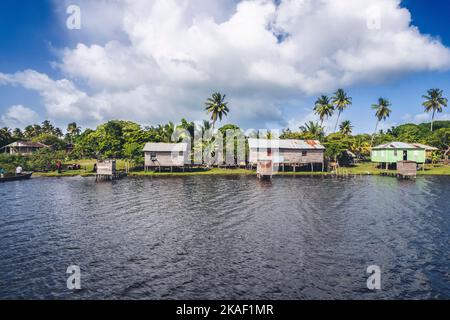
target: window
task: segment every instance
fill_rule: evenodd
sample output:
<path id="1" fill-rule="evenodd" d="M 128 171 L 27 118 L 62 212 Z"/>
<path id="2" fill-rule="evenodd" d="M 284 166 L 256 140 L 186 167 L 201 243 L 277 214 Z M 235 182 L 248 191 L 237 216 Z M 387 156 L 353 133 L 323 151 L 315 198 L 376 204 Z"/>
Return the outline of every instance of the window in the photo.
<path id="1" fill-rule="evenodd" d="M 152 161 L 156 161 L 157 159 L 157 157 L 156 152 L 150 152 L 150 160 Z"/>
<path id="2" fill-rule="evenodd" d="M 305 156 L 303 157 L 307 156 L 307 151 L 302 151 L 302 156 Z"/>
<path id="3" fill-rule="evenodd" d="M 178 155 L 179 157 L 183 157 L 183 153 L 181 150 Z"/>
<path id="4" fill-rule="evenodd" d="M 272 156 L 272 151 L 269 147 L 269 149 L 267 149 L 267 156 L 270 156 L 268 157 Z"/>
<path id="5" fill-rule="evenodd" d="M 398 154 L 397 150 L 394 150 L 394 156 L 397 156 Z"/>

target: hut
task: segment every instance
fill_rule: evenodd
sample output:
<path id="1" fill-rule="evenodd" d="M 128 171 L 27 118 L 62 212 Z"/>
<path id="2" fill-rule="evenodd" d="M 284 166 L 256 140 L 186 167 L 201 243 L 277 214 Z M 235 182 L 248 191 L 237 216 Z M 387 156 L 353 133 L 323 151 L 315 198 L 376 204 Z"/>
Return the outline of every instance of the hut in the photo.
<path id="1" fill-rule="evenodd" d="M 109 180 L 113 180 L 118 177 L 116 169 L 116 160 L 98 160 L 96 164 L 96 180 L 98 181 Z"/>
<path id="2" fill-rule="evenodd" d="M 408 178 L 409 177 L 415 177 L 417 174 L 417 163 L 413 161 L 398 161 L 397 163 L 397 167 L 398 175 L 402 177 Z"/>
<path id="3" fill-rule="evenodd" d="M 106 160 L 100 161 L 101 160 L 97 161 L 96 172 L 99 175 L 114 175 L 116 172 L 116 161 L 114 160 Z"/>
<path id="4" fill-rule="evenodd" d="M 43 148 L 48 148 L 48 146 L 39 142 L 25 141 L 19 141 L 12 143 L 1 148 L 3 150 L 11 155 L 30 155 L 39 150 Z"/>
<path id="5" fill-rule="evenodd" d="M 161 171 L 162 168 L 170 168 L 171 172 L 175 168 L 181 168 L 184 170 L 185 166 L 189 164 L 189 160 L 188 143 L 147 143 L 144 147 L 143 151 L 145 160 L 145 171 L 152 169 L 158 169 Z"/>
<path id="6" fill-rule="evenodd" d="M 324 154 L 325 148 L 316 140 L 286 140 L 276 139 L 272 140 L 264 139 L 252 139 L 248 139 L 249 151 L 249 164 L 252 166 L 256 166 L 259 160 L 271 160 L 274 166 L 281 167 L 283 171 L 286 166 L 291 167 L 294 171 L 299 167 L 310 165 L 313 172 L 315 164 L 320 164 L 323 172 L 324 168 Z"/>
<path id="7" fill-rule="evenodd" d="M 372 148 L 371 157 L 372 162 L 386 165 L 386 168 L 388 168 L 389 164 L 395 164 L 400 161 L 411 161 L 415 162 L 419 164 L 424 164 L 426 159 L 425 152 L 425 148 L 411 144 L 406 143 L 402 142 L 392 142 L 386 144 L 380 145 Z"/>
<path id="8" fill-rule="evenodd" d="M 258 179 L 267 179 L 265 178 L 271 179 L 273 174 L 273 165 L 272 160 L 258 160 L 257 165 L 257 175 Z"/>

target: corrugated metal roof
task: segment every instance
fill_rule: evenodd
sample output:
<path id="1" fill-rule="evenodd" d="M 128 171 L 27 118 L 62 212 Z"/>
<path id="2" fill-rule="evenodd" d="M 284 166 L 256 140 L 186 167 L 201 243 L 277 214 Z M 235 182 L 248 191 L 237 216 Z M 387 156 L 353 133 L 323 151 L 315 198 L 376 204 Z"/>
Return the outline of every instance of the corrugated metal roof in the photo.
<path id="1" fill-rule="evenodd" d="M 188 144 L 186 143 L 147 143 L 144 147 L 143 151 L 146 152 L 182 152 L 180 151 L 186 152 L 187 150 Z"/>
<path id="2" fill-rule="evenodd" d="M 402 142 L 391 142 L 389 143 L 380 145 L 372 148 L 373 149 L 419 149 L 424 149 L 423 147 L 419 147 L 412 144 L 410 144 Z"/>
<path id="3" fill-rule="evenodd" d="M 417 146 L 417 147 L 425 149 L 427 151 L 436 151 L 440 149 L 434 147 L 418 143 L 414 143 L 411 145 Z"/>
<path id="4" fill-rule="evenodd" d="M 248 138 L 249 148 L 253 149 L 260 148 L 267 149 L 267 148 L 290 149 L 314 149 L 321 150 L 325 149 L 320 143 L 319 141 L 315 140 L 293 140 L 275 139 L 271 140 L 265 139 L 258 139 Z"/>

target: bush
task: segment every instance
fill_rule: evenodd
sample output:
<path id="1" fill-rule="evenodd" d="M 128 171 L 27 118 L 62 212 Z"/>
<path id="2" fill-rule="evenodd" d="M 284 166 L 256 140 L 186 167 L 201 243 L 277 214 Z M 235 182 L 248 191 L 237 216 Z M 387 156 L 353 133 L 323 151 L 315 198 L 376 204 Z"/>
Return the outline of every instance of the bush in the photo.
<path id="1" fill-rule="evenodd" d="M 0 167 L 4 169 L 8 172 L 14 172 L 16 167 L 20 165 L 21 166 L 26 170 L 29 170 L 28 159 L 27 157 L 19 155 L 11 155 L 3 153 L 1 153 L 0 156 Z"/>
<path id="2" fill-rule="evenodd" d="M 36 171 L 52 171 L 56 170 L 56 164 L 58 161 L 63 162 L 65 158 L 65 152 L 61 151 L 53 151 L 46 149 L 42 149 L 30 156 L 29 161 L 29 170 Z"/>

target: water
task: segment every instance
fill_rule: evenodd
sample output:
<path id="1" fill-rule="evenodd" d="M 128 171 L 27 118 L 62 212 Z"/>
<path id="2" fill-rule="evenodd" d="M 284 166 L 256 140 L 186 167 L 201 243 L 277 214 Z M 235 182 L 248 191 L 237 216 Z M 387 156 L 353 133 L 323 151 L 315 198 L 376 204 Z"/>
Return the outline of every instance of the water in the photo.
<path id="1" fill-rule="evenodd" d="M 92 178 L 37 178 L 27 181 L 0 184 L 0 298 L 114 299 L 387 299 L 450 298 L 450 265 L 449 246 L 450 224 L 450 177 L 422 177 L 412 182 L 383 177 L 327 178 L 299 177 L 275 177 L 272 183 L 259 181 L 254 177 L 217 177 L 197 176 L 174 178 L 128 178 L 112 183 L 95 183 Z M 378 264 L 381 268 L 381 291 L 371 291 L 366 288 L 366 267 Z M 66 288 L 68 265 L 80 265 L 82 274 L 80 291 L 72 292 Z"/>

